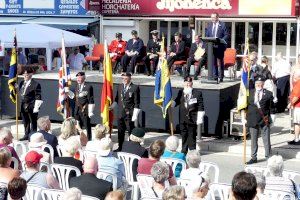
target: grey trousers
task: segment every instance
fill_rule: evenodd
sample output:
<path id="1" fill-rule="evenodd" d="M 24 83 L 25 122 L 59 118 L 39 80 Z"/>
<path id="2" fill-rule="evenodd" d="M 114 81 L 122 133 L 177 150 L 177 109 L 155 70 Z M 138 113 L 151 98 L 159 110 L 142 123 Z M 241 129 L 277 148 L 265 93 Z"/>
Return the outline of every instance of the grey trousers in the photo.
<path id="1" fill-rule="evenodd" d="M 257 159 L 258 144 L 258 140 L 259 132 L 261 132 L 261 134 L 263 141 L 265 152 L 265 157 L 270 157 L 271 151 L 270 133 L 270 126 L 265 126 L 261 128 L 260 127 L 254 128 L 249 128 L 251 136 L 251 155 L 252 159 Z"/>

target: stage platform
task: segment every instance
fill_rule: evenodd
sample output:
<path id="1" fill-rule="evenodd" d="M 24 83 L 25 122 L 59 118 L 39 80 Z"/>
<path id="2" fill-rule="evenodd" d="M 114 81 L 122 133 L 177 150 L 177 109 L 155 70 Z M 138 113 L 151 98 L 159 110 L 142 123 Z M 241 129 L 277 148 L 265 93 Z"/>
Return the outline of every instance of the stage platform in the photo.
<path id="1" fill-rule="evenodd" d="M 204 136 L 216 136 L 221 137 L 224 120 L 229 120 L 230 110 L 235 107 L 238 94 L 239 86 L 240 81 L 233 81 L 226 78 L 223 83 L 217 84 L 214 82 L 206 82 L 206 80 L 198 80 L 194 81 L 194 88 L 198 90 L 202 91 L 203 95 L 206 115 L 204 121 L 204 127 L 202 131 Z M 141 96 L 141 102 L 140 107 L 143 111 L 139 116 L 139 122 L 140 126 L 153 130 L 165 132 L 169 127 L 168 119 L 163 119 L 161 109 L 153 103 L 155 77 L 150 77 L 140 74 L 134 74 L 132 77 L 132 82 L 140 86 Z M 51 120 L 59 121 L 63 120 L 61 115 L 56 112 L 56 105 L 58 94 L 58 76 L 57 72 L 46 72 L 44 73 L 40 73 L 33 76 L 41 85 L 42 89 L 42 98 L 44 102 L 39 113 L 39 116 L 49 115 Z M 103 73 L 96 71 L 87 71 L 86 74 L 87 79 L 86 82 L 93 86 L 94 90 L 95 104 L 96 104 L 95 115 L 92 119 L 93 124 L 101 123 L 100 112 L 100 105 L 101 91 L 103 80 Z M 9 93 L 7 84 L 8 78 L 7 76 L 1 76 L 1 108 L 2 114 L 10 116 L 15 116 L 15 107 L 9 98 Z M 172 74 L 171 79 L 173 98 L 175 98 L 179 89 L 183 88 L 183 78 Z M 114 91 L 116 91 L 117 85 L 122 83 L 121 75 L 113 75 L 114 83 Z M 178 108 L 174 108 L 173 117 L 176 129 L 178 132 Z M 76 77 L 75 76 L 77 72 L 71 72 L 72 81 L 72 85 L 75 86 Z M 21 81 L 24 77 L 20 76 L 18 81 Z M 113 125 L 117 125 L 116 120 L 115 120 Z M 115 116 L 117 116 L 117 109 L 115 112 Z"/>

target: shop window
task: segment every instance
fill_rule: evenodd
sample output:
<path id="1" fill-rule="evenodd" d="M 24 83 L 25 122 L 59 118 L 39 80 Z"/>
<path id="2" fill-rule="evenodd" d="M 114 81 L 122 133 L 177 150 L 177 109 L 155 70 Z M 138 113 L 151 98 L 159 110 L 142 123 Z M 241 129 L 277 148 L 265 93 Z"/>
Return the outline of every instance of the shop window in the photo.
<path id="1" fill-rule="evenodd" d="M 277 23 L 276 28 L 276 53 L 278 52 L 282 52 L 282 55 L 286 55 L 286 47 L 287 31 L 287 23 Z"/>
<path id="2" fill-rule="evenodd" d="M 236 30 L 235 39 L 235 47 L 237 51 L 237 54 L 243 54 L 244 49 L 245 37 L 245 23 L 243 22 L 236 22 L 235 25 L 235 32 Z"/>
<path id="3" fill-rule="evenodd" d="M 172 21 L 171 24 L 171 42 L 172 44 L 175 40 L 174 39 L 174 34 L 179 31 L 179 22 Z"/>
<path id="4" fill-rule="evenodd" d="M 228 38 L 226 42 L 227 42 L 227 48 L 231 48 L 231 36 L 232 26 L 232 22 L 225 22 L 226 27 L 228 32 Z"/>
<path id="5" fill-rule="evenodd" d="M 157 21 L 150 21 L 149 24 L 149 32 L 154 31 L 152 30 L 157 30 L 158 29 L 157 26 Z M 152 39 L 152 35 L 150 33 L 149 36 L 149 40 Z"/>
<path id="6" fill-rule="evenodd" d="M 188 22 L 182 22 L 182 35 L 183 41 L 185 41 L 186 46 L 189 47 L 191 46 L 192 40 L 192 31 L 189 27 L 189 26 Z"/>
<path id="7" fill-rule="evenodd" d="M 165 39 L 166 42 L 168 38 L 167 39 L 168 33 L 168 22 L 164 21 L 160 21 L 160 35 L 162 39 L 162 33 L 164 35 Z"/>
<path id="8" fill-rule="evenodd" d="M 290 56 L 292 57 L 296 57 L 296 44 L 297 28 L 297 23 L 291 23 L 290 32 Z"/>
<path id="9" fill-rule="evenodd" d="M 258 37 L 259 31 L 259 23 L 249 23 L 248 30 L 249 46 L 249 51 L 251 52 L 253 51 L 258 52 L 258 41 L 259 35 Z"/>
<path id="10" fill-rule="evenodd" d="M 273 29 L 273 23 L 263 23 L 262 32 L 262 55 L 272 55 L 272 45 Z M 270 60 L 269 63 L 271 63 Z"/>

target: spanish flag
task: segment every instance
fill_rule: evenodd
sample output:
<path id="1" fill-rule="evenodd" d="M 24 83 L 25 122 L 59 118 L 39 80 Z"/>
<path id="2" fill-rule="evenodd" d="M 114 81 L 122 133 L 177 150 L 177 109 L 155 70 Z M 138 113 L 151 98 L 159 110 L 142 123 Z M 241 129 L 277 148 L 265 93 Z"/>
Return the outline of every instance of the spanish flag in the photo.
<path id="1" fill-rule="evenodd" d="M 104 70 L 102 91 L 101 98 L 101 110 L 102 124 L 112 128 L 113 116 L 113 111 L 108 109 L 109 108 L 113 102 L 113 84 L 112 69 L 112 65 L 110 56 L 108 50 L 106 41 L 105 40 L 104 51 L 104 57 L 103 66 Z"/>
<path id="2" fill-rule="evenodd" d="M 161 48 L 161 57 L 159 61 L 158 68 L 155 79 L 154 103 L 155 104 L 162 108 L 163 118 L 165 118 L 167 113 L 167 110 L 171 104 L 172 100 L 172 90 L 170 78 L 170 73 L 165 56 L 166 52 L 165 53 L 164 42 L 164 36 L 163 38 Z"/>
<path id="3" fill-rule="evenodd" d="M 10 61 L 9 76 L 8 83 L 10 94 L 10 98 L 13 103 L 16 103 L 16 97 L 17 93 L 15 87 L 16 82 L 17 84 L 17 43 L 16 32 L 14 32 L 14 47 L 12 49 L 11 59 Z"/>

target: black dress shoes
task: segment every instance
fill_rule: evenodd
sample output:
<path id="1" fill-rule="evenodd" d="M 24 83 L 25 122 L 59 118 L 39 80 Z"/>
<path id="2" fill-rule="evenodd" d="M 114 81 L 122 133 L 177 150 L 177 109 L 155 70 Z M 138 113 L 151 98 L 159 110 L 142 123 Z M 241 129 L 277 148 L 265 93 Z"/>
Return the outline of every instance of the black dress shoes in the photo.
<path id="1" fill-rule="evenodd" d="M 290 141 L 287 143 L 290 145 L 300 145 L 300 141 L 297 142 L 294 140 Z"/>
<path id="2" fill-rule="evenodd" d="M 247 162 L 245 163 L 248 165 L 252 164 L 257 163 L 257 159 L 251 159 Z"/>
<path id="3" fill-rule="evenodd" d="M 23 137 L 18 140 L 20 141 L 24 141 L 29 139 L 28 136 L 24 135 L 26 136 L 23 136 Z"/>

